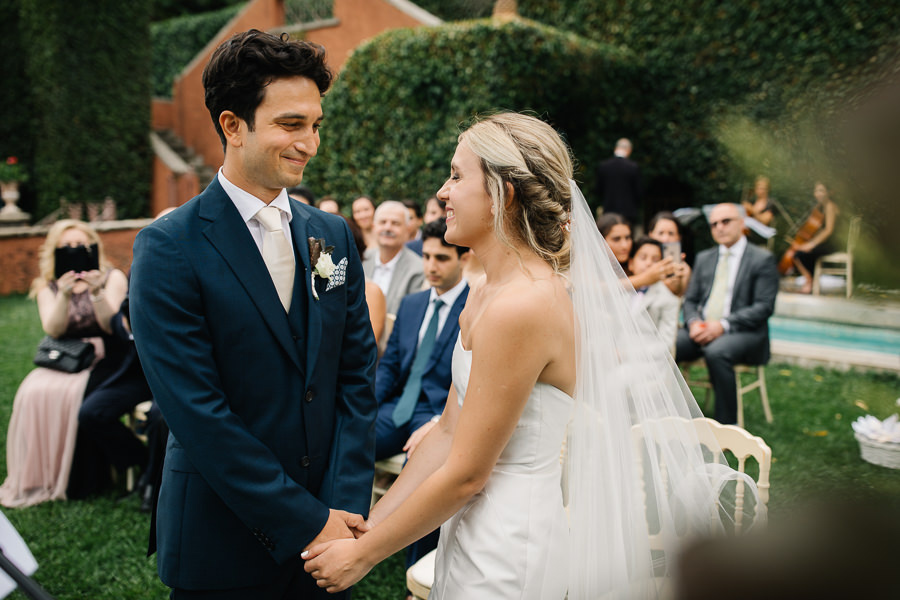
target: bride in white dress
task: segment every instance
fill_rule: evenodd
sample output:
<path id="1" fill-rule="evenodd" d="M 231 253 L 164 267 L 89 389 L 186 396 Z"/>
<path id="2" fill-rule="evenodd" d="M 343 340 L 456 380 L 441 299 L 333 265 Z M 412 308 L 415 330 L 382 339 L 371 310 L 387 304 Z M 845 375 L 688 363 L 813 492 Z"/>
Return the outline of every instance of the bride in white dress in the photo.
<path id="1" fill-rule="evenodd" d="M 375 564 L 442 525 L 431 599 L 545 599 L 655 596 L 654 576 L 667 573 L 667 565 L 648 548 L 648 527 L 672 538 L 710 530 L 710 502 L 733 473 L 711 470 L 689 428 L 655 427 L 661 418 L 699 414 L 666 349 L 648 321 L 631 317 L 629 290 L 594 225 L 585 201 L 571 179 L 573 168 L 569 150 L 552 127 L 530 116 L 504 112 L 481 120 L 460 135 L 449 178 L 437 194 L 447 208 L 447 242 L 472 248 L 484 267 L 485 279 L 470 296 L 460 319 L 460 334 L 453 356 L 453 384 L 441 420 L 422 441 L 387 494 L 372 508 L 367 527 L 355 540 L 339 540 L 316 546 L 304 554 L 307 569 L 329 593 L 345 589 L 363 577 Z M 661 459 L 634 468 L 643 453 L 633 441 L 634 425 L 643 425 L 642 448 L 655 448 Z M 570 498 L 567 515 L 560 455 L 568 430 Z M 667 443 L 655 447 L 653 432 Z"/>

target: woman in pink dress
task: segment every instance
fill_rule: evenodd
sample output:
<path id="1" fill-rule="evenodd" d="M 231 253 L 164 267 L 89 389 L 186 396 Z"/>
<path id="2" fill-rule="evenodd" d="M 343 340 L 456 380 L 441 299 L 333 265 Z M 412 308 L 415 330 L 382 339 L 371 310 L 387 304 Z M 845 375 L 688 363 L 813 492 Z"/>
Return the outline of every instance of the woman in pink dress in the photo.
<path id="1" fill-rule="evenodd" d="M 127 279 L 121 271 L 112 268 L 106 263 L 100 239 L 96 231 L 83 221 L 62 220 L 52 226 L 40 251 L 40 275 L 32 284 L 30 296 L 36 298 L 42 326 L 46 334 L 55 338 L 90 339 L 95 346 L 97 358 L 92 366 L 80 372 L 72 373 L 37 367 L 26 376 L 16 394 L 7 436 L 7 478 L 0 489 L 0 504 L 7 507 L 29 506 L 49 500 L 66 499 L 75 451 L 79 408 L 87 391 L 101 382 L 114 366 L 118 353 L 103 342 L 110 339 L 110 319 L 117 311 L 127 292 Z M 81 272 L 69 271 L 56 278 L 56 248 L 90 246 L 97 245 L 99 269 Z"/>

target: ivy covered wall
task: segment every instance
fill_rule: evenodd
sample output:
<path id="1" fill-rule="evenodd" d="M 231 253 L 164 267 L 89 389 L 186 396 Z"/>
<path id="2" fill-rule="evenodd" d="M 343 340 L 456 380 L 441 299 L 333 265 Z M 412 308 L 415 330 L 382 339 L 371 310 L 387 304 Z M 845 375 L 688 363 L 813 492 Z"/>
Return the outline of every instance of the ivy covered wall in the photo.
<path id="1" fill-rule="evenodd" d="M 630 53 L 534 22 L 515 21 L 500 25 L 484 20 L 453 23 L 438 27 L 395 30 L 377 37 L 356 50 L 323 103 L 326 117 L 321 133 L 322 143 L 319 154 L 306 170 L 305 182 L 319 194 L 333 194 L 346 203 L 360 194 L 369 194 L 378 200 L 410 198 L 422 201 L 435 192 L 446 178 L 461 124 L 476 114 L 500 110 L 531 111 L 552 123 L 569 141 L 582 165 L 576 177 L 588 187 L 592 184 L 591 162 L 605 153 L 619 131 L 639 115 L 634 112 L 635 100 L 627 92 L 609 93 L 611 89 L 631 90 L 644 75 Z"/>
<path id="2" fill-rule="evenodd" d="M 34 166 L 35 216 L 39 218 L 58 208 L 61 195 L 74 203 L 100 203 L 108 195 L 117 202 L 120 217 L 144 216 L 150 181 L 149 122 L 150 118 L 149 35 L 149 3 L 96 0 L 75 3 L 65 0 L 20 0 L 23 49 L 27 53 L 26 74 L 33 97 L 34 120 L 30 129 L 34 145 Z"/>

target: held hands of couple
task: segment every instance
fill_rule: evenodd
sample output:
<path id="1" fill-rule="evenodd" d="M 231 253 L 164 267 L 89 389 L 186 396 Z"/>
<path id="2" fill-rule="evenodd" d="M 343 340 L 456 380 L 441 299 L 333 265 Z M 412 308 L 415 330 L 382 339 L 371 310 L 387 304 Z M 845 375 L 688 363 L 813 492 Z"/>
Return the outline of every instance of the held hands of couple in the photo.
<path id="1" fill-rule="evenodd" d="M 300 555 L 305 561 L 304 569 L 315 578 L 318 586 L 330 593 L 335 593 L 346 589 L 360 580 L 373 568 L 374 564 L 366 559 L 366 554 L 362 552 L 358 539 L 338 539 L 312 546 Z"/>
<path id="2" fill-rule="evenodd" d="M 341 539 L 354 539 L 362 535 L 369 530 L 369 526 L 361 515 L 347 512 L 342 510 L 329 509 L 329 516 L 325 525 L 318 535 L 303 549 L 308 551 L 315 546 L 332 540 Z"/>

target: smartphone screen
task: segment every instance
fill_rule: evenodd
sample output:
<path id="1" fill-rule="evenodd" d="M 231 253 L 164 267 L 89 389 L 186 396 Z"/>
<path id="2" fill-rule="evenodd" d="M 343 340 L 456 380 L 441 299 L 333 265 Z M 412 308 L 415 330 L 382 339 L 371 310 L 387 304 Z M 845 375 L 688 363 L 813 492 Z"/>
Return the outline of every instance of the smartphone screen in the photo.
<path id="1" fill-rule="evenodd" d="M 666 242 L 662 244 L 663 248 L 663 258 L 670 257 L 672 258 L 673 263 L 681 263 L 681 246 L 680 242 L 676 241 L 674 242 Z"/>
<path id="2" fill-rule="evenodd" d="M 55 249 L 55 276 L 57 279 L 67 272 L 72 271 L 79 272 L 99 269 L 99 255 L 97 243 L 90 246 L 85 246 L 81 245 L 73 247 L 67 246 Z"/>

